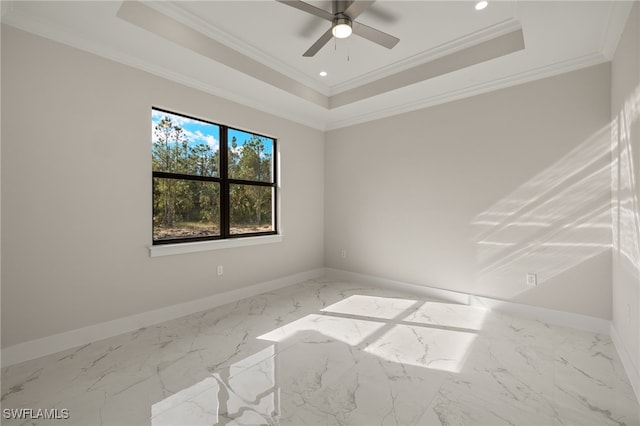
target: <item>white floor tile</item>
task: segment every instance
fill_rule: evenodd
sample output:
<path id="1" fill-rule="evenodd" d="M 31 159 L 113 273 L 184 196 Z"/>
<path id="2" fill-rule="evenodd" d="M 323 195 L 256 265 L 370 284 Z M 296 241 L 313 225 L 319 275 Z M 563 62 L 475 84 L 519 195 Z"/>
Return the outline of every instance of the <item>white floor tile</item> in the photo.
<path id="1" fill-rule="evenodd" d="M 638 404 L 609 337 L 544 324 L 478 308 L 425 299 L 406 294 L 348 283 L 318 279 L 17 365 L 2 369 L 2 409 L 69 409 L 69 419 L 1 419 L 4 425 L 253 425 L 604 425 L 640 425 Z"/>

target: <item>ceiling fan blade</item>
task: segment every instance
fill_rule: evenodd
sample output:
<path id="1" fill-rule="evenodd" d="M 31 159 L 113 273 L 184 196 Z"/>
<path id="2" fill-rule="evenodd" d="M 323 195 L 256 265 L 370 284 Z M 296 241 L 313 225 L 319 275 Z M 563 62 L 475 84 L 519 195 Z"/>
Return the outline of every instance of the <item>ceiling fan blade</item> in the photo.
<path id="1" fill-rule="evenodd" d="M 377 6 L 367 9 L 367 15 L 374 17 L 378 20 L 388 23 L 394 23 L 398 21 L 398 17 L 394 14 L 385 9 L 385 6 L 375 5 Z"/>
<path id="2" fill-rule="evenodd" d="M 299 0 L 276 0 L 281 3 L 295 8 L 329 21 L 333 21 L 334 15 L 329 12 Z"/>
<path id="3" fill-rule="evenodd" d="M 371 6 L 376 0 L 357 0 L 359 1 L 354 1 L 348 6 L 344 12 L 349 17 L 354 20 L 363 12 Z"/>
<path id="4" fill-rule="evenodd" d="M 373 42 L 383 46 L 389 49 L 393 48 L 400 40 L 397 38 L 388 34 L 358 22 L 352 22 L 352 28 L 354 33 Z"/>
<path id="5" fill-rule="evenodd" d="M 331 27 L 302 55 L 305 57 L 311 57 L 315 55 L 333 36 Z"/>
<path id="6" fill-rule="evenodd" d="M 325 21 L 318 19 L 314 16 L 308 16 L 308 17 L 297 32 L 297 34 L 299 37 L 307 39 L 312 37 L 320 31 L 320 29 L 326 27 Z"/>

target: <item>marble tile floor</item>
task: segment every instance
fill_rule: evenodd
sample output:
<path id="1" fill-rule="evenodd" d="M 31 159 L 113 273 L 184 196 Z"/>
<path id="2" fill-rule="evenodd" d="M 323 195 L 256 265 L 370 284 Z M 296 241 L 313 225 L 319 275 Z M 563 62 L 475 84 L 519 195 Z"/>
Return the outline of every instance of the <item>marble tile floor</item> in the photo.
<path id="1" fill-rule="evenodd" d="M 13 366 L 2 369 L 2 393 L 3 425 L 253 425 L 640 425 L 640 411 L 610 337 L 522 319 L 484 309 L 416 297 L 409 294 L 325 279 L 317 279 Z M 68 412 L 69 419 L 18 419 L 5 419 L 6 409 L 24 409 L 56 409 L 59 418 Z"/>

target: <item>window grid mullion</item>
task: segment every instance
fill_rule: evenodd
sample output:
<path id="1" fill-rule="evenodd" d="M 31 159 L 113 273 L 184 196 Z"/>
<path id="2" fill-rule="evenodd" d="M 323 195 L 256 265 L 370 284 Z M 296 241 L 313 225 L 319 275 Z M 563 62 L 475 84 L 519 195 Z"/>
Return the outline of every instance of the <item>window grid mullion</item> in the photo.
<path id="1" fill-rule="evenodd" d="M 272 187 L 276 187 L 275 183 L 256 181 L 245 180 L 237 179 L 227 179 L 230 184 L 243 185 L 253 186 Z"/>
<path id="2" fill-rule="evenodd" d="M 220 155 L 220 161 L 221 189 L 220 198 L 221 196 L 220 206 L 221 234 L 222 238 L 228 238 L 230 234 L 230 200 L 228 174 L 228 128 L 225 126 L 221 126 Z"/>
<path id="3" fill-rule="evenodd" d="M 220 183 L 221 179 L 218 177 L 205 176 L 199 175 L 200 176 L 184 174 L 167 172 L 152 171 L 152 177 L 157 178 L 171 179 L 178 180 L 203 181 L 201 182 L 215 182 Z"/>
<path id="4" fill-rule="evenodd" d="M 219 220 L 220 232 L 218 236 L 214 235 L 197 237 L 173 238 L 169 240 L 153 240 L 153 244 L 167 244 L 174 243 L 239 238 L 249 236 L 272 235 L 278 233 L 277 220 L 278 216 L 277 199 L 278 184 L 276 179 L 277 173 L 277 140 L 268 136 L 252 133 L 254 136 L 269 138 L 272 142 L 272 153 L 271 182 L 236 179 L 230 178 L 229 149 L 229 129 L 233 129 L 234 133 L 237 129 L 200 119 L 195 120 L 219 127 L 219 165 L 218 176 L 190 175 L 191 174 L 156 171 L 151 170 L 155 185 L 155 178 L 164 179 L 181 180 L 201 182 L 214 182 L 218 184 L 220 189 L 219 200 L 219 207 L 220 211 Z M 269 231 L 248 232 L 241 234 L 231 234 L 231 185 L 239 185 L 272 188 L 272 206 L 273 228 Z M 154 107 L 154 110 L 183 117 L 189 119 L 194 118 L 188 116 L 160 109 Z"/>

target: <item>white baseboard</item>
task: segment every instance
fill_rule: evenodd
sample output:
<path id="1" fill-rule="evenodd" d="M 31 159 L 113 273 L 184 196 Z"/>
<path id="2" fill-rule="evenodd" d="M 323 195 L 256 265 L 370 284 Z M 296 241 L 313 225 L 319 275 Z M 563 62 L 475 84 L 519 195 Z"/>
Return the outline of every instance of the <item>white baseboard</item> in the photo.
<path id="1" fill-rule="evenodd" d="M 469 296 L 468 294 L 421 285 L 408 283 L 362 274 L 331 268 L 326 268 L 327 276 L 329 278 L 364 284 L 384 288 L 402 291 L 422 296 L 463 304 L 469 304 Z"/>
<path id="2" fill-rule="evenodd" d="M 640 403 L 640 374 L 634 365 L 613 323 L 611 323 L 610 330 L 610 336 L 615 347 L 630 383 L 635 393 L 638 402 Z"/>
<path id="3" fill-rule="evenodd" d="M 584 315 L 505 301 L 419 285 L 407 283 L 331 268 L 325 268 L 329 278 L 370 285 L 383 288 L 393 289 L 410 293 L 473 306 L 480 306 L 490 309 L 511 314 L 518 317 L 586 331 L 609 335 L 620 358 L 628 379 L 640 403 L 640 374 L 634 365 L 615 328 L 610 320 Z"/>
<path id="4" fill-rule="evenodd" d="M 332 268 L 319 268 L 314 270 L 292 275 L 192 301 L 166 307 L 102 323 L 73 330 L 7 347 L 1 351 L 2 368 L 8 366 L 79 346 L 201 311 L 322 276 L 340 280 L 402 291 L 409 293 L 456 303 L 480 306 L 512 314 L 524 318 L 542 321 L 547 323 L 610 335 L 619 354 L 630 381 L 640 401 L 640 376 L 635 368 L 610 321 L 604 319 L 538 307 L 525 305 L 420 285 L 391 280 Z"/>
<path id="5" fill-rule="evenodd" d="M 325 275 L 325 267 L 296 274 L 199 299 L 146 312 L 49 336 L 17 344 L 1 350 L 2 367 L 8 366 L 79 346 L 163 322 L 239 300 L 315 278 Z"/>
<path id="6" fill-rule="evenodd" d="M 328 278 L 360 283 L 385 288 L 393 289 L 419 295 L 462 304 L 480 306 L 491 309 L 512 314 L 523 318 L 542 321 L 550 324 L 569 327 L 609 335 L 610 321 L 605 319 L 539 307 L 503 301 L 486 297 L 482 297 L 454 291 L 407 283 L 331 268 L 326 268 Z"/>
<path id="7" fill-rule="evenodd" d="M 480 306 L 494 310 L 511 314 L 521 318 L 540 321 L 549 324 L 609 335 L 611 321 L 596 317 L 561 311 L 540 307 L 527 305 L 478 296 L 470 296 L 470 305 L 476 306 Z"/>

